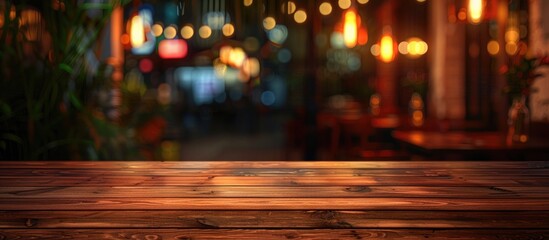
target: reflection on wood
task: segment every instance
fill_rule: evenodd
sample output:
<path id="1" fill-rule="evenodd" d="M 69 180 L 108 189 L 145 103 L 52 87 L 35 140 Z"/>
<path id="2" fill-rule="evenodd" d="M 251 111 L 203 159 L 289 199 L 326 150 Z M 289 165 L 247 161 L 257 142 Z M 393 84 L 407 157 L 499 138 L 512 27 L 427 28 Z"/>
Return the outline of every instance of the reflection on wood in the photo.
<path id="1" fill-rule="evenodd" d="M 0 162 L 0 239 L 259 239 L 420 239 L 544 239 L 549 237 L 549 162 L 385 162 Z"/>

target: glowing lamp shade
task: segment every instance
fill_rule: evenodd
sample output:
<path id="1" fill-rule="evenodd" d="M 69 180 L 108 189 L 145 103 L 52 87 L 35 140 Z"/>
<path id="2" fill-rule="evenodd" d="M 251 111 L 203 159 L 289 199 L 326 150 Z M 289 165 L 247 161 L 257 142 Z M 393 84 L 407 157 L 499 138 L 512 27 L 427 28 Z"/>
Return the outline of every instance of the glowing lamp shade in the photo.
<path id="1" fill-rule="evenodd" d="M 481 22 L 483 15 L 483 0 L 469 0 L 468 7 L 468 15 L 467 13 L 470 22 L 473 24 L 477 24 Z"/>
<path id="2" fill-rule="evenodd" d="M 395 56 L 395 46 L 394 48 L 395 43 L 391 35 L 385 35 L 381 38 L 380 43 L 380 55 L 379 55 L 382 62 L 388 63 L 394 60 Z"/>
<path id="3" fill-rule="evenodd" d="M 178 59 L 183 58 L 187 55 L 188 49 L 188 47 L 186 41 L 182 39 L 173 39 L 171 40 L 163 40 L 159 43 L 158 50 L 159 56 L 164 59 Z"/>
<path id="4" fill-rule="evenodd" d="M 145 40 L 145 35 L 144 22 L 143 18 L 139 15 L 134 15 L 131 20 L 130 35 L 130 41 L 131 45 L 133 48 L 137 48 L 144 44 Z"/>
<path id="5" fill-rule="evenodd" d="M 351 10 L 350 10 L 345 13 L 343 34 L 344 40 L 346 47 L 351 48 L 355 47 L 357 43 L 358 35 L 358 17 L 355 11 Z"/>

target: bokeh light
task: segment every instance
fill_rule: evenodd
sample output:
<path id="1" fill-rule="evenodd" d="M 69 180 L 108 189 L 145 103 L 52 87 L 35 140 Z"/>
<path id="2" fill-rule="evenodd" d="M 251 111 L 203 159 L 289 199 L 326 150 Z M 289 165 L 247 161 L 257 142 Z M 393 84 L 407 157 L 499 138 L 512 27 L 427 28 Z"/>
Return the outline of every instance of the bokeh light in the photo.
<path id="1" fill-rule="evenodd" d="M 265 30 L 269 30 L 273 29 L 276 25 L 276 20 L 272 17 L 266 17 L 263 21 L 263 26 Z"/>
<path id="2" fill-rule="evenodd" d="M 223 26 L 222 31 L 224 36 L 229 37 L 233 35 L 235 31 L 235 29 L 233 25 L 234 24 L 228 23 Z"/>
<path id="3" fill-rule="evenodd" d="M 288 1 L 287 3 L 283 3 L 281 9 L 283 14 L 284 13 L 291 14 L 295 13 L 296 9 L 297 9 L 296 4 L 292 1 Z"/>
<path id="4" fill-rule="evenodd" d="M 394 48 L 394 43 L 393 39 L 391 35 L 385 34 L 387 35 L 383 35 L 380 41 L 380 58 L 382 62 L 388 63 L 392 61 L 395 57 Z"/>
<path id="5" fill-rule="evenodd" d="M 299 10 L 295 12 L 294 16 L 294 20 L 298 23 L 304 23 L 307 19 L 307 15 L 305 11 L 303 10 Z"/>
<path id="6" fill-rule="evenodd" d="M 204 39 L 209 38 L 211 36 L 212 32 L 211 28 L 209 26 L 205 25 L 199 28 L 199 36 Z"/>
<path id="7" fill-rule="evenodd" d="M 164 31 L 164 37 L 167 39 L 174 39 L 176 37 L 177 33 L 176 27 L 173 25 L 169 25 L 171 26 L 166 27 Z"/>
<path id="8" fill-rule="evenodd" d="M 352 5 L 351 0 L 338 0 L 338 6 L 342 9 L 348 9 L 351 5 L 351 3 Z"/>
<path id="9" fill-rule="evenodd" d="M 163 33 L 164 30 L 162 25 L 157 23 L 152 26 L 152 29 L 151 29 L 155 37 L 160 37 Z"/>
<path id="10" fill-rule="evenodd" d="M 331 14 L 332 10 L 332 5 L 328 2 L 323 2 L 319 7 L 319 11 L 322 15 L 326 16 L 330 14 Z"/>
<path id="11" fill-rule="evenodd" d="M 253 0 L 243 0 L 244 7 L 245 6 L 251 6 L 253 4 Z"/>
<path id="12" fill-rule="evenodd" d="M 498 42 L 494 40 L 491 40 L 487 45 L 487 50 L 490 55 L 496 55 L 498 54 L 500 50 L 500 46 Z"/>
<path id="13" fill-rule="evenodd" d="M 187 39 L 188 39 L 192 38 L 194 34 L 194 30 L 192 26 L 193 25 L 184 25 L 186 26 L 182 27 L 181 31 L 180 31 L 182 38 Z"/>

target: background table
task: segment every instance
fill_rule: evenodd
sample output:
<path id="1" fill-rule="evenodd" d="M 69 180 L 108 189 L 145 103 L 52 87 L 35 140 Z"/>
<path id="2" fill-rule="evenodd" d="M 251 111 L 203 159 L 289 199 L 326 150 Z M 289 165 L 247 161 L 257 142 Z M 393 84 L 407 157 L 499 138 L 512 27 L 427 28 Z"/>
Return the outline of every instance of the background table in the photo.
<path id="1" fill-rule="evenodd" d="M 428 157 L 439 160 L 450 157 L 475 160 L 484 159 L 502 159 L 521 160 L 531 158 L 546 160 L 549 155 L 549 140 L 544 139 L 532 138 L 526 143 L 509 143 L 504 134 L 499 132 L 480 132 L 458 131 L 441 132 L 435 131 L 393 131 L 392 136 L 406 148 L 410 150 L 418 152 Z"/>
<path id="2" fill-rule="evenodd" d="M 549 237 L 549 162 L 386 162 L 0 162 L 0 239 L 264 239 L 485 239 L 545 239 Z"/>

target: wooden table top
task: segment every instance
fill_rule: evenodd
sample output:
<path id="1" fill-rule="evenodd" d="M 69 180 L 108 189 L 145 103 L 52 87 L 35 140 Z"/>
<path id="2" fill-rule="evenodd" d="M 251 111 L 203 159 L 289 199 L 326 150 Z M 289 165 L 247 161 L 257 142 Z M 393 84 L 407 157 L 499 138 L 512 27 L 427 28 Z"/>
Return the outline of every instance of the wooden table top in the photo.
<path id="1" fill-rule="evenodd" d="M 0 239 L 193 239 L 436 239 L 547 239 L 549 235 L 549 161 L 524 162 L 457 162 L 453 161 L 397 162 L 222 162 L 0 162 Z"/>

